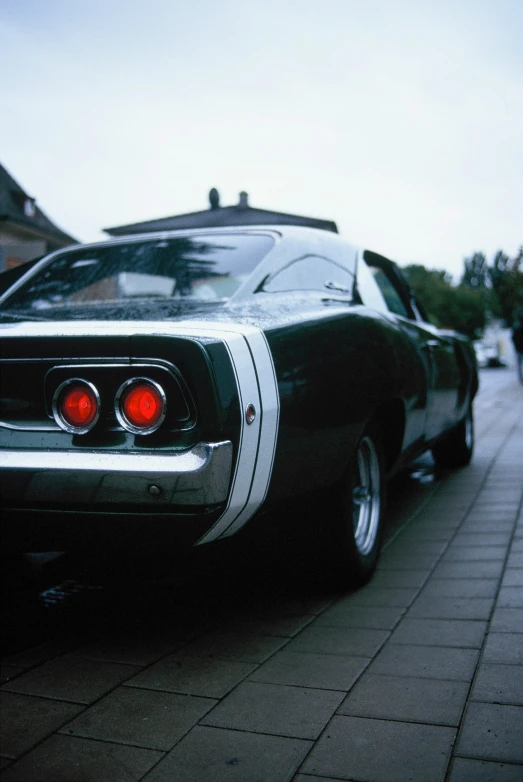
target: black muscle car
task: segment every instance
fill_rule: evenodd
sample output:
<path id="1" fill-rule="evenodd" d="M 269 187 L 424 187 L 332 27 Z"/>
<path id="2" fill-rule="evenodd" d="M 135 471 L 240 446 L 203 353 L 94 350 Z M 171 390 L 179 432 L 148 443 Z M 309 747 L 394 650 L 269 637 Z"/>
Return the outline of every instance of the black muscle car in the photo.
<path id="1" fill-rule="evenodd" d="M 322 491 L 329 499 L 328 512 L 322 513 L 321 535 L 329 542 L 332 569 L 353 583 L 364 583 L 373 573 L 381 544 L 386 477 L 429 448 L 438 464 L 447 467 L 467 465 L 473 449 L 472 402 L 478 386 L 475 354 L 469 341 L 458 333 L 437 331 L 426 319 L 395 264 L 376 253 L 354 247 L 335 234 L 313 229 L 280 226 L 179 231 L 73 247 L 42 259 L 0 298 L 1 389 L 0 394 L 0 459 L 2 540 L 10 550 L 44 552 L 158 539 L 173 550 L 230 537 L 263 509 Z"/>

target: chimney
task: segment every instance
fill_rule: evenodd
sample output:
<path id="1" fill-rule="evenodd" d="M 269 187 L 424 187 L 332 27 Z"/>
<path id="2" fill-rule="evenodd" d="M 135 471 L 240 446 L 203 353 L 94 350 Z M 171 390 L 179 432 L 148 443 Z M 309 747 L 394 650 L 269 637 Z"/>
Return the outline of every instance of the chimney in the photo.
<path id="1" fill-rule="evenodd" d="M 241 209 L 247 209 L 248 207 L 248 193 L 242 190 L 239 194 L 239 200 L 238 207 Z"/>
<path id="2" fill-rule="evenodd" d="M 217 189 L 213 187 L 210 191 L 209 194 L 210 210 L 214 210 L 219 208 L 219 203 L 220 199 L 219 197 L 219 193 Z"/>

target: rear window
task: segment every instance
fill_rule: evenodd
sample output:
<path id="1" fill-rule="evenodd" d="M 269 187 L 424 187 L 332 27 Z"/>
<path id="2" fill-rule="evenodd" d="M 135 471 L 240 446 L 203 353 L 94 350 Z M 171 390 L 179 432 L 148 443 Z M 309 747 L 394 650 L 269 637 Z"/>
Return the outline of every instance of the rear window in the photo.
<path id="1" fill-rule="evenodd" d="M 3 312 L 45 315 L 45 311 L 100 305 L 120 304 L 125 302 L 155 299 L 203 302 L 223 301 L 232 296 L 272 247 L 275 240 L 269 235 L 245 233 L 234 234 L 195 235 L 182 237 L 157 239 L 79 248 L 65 252 L 46 265 L 21 287 L 8 296 L 1 306 Z"/>

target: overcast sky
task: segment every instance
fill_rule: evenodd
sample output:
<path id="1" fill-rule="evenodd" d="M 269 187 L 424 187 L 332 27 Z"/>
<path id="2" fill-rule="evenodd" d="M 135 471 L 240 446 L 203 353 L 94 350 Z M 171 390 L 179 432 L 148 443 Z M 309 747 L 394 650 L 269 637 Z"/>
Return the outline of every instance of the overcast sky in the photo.
<path id="1" fill-rule="evenodd" d="M 149 0 L 143 3 L 118 0 L 0 0 L 0 50 L 2 54 L 0 161 L 56 224 L 83 242 L 101 238 L 101 228 L 207 208 L 209 188 L 218 187 L 222 205 L 236 203 L 240 189 L 248 191 L 252 206 L 336 220 L 343 236 L 398 260 L 461 273 L 463 257 L 481 249 L 490 256 L 499 248 L 514 256 L 523 239 L 523 0 L 266 0 L 186 0 Z"/>

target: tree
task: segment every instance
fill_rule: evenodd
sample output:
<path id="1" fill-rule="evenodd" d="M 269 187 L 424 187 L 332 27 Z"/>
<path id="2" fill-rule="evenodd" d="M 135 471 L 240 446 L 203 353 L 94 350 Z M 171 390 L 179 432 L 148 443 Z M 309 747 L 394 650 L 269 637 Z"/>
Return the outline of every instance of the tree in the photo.
<path id="1" fill-rule="evenodd" d="M 457 286 L 452 286 L 452 279 L 448 273 L 442 270 L 430 270 L 419 264 L 414 264 L 408 266 L 403 270 L 410 286 L 417 298 L 424 307 L 434 324 L 442 328 L 454 329 L 466 334 L 473 339 L 485 328 L 484 290 L 480 288 L 475 289 L 463 285 Z"/>
<path id="2" fill-rule="evenodd" d="M 508 326 L 511 323 L 514 311 L 523 304 L 523 247 L 520 247 L 518 254 L 512 259 L 501 250 L 497 251 L 489 265 L 484 254 L 479 252 L 474 253 L 471 257 L 464 259 L 464 270 L 461 280 L 461 285 L 470 289 L 483 291 L 485 309 L 491 314 L 504 320 Z"/>
<path id="3" fill-rule="evenodd" d="M 460 284 L 473 289 L 484 289 L 488 287 L 489 283 L 489 271 L 486 256 L 481 252 L 476 252 L 469 258 L 464 258 L 464 271 L 461 279 Z"/>
<path id="4" fill-rule="evenodd" d="M 511 325 L 514 313 L 517 309 L 523 305 L 523 245 L 513 260 L 500 251 L 495 255 L 491 269 L 491 277 L 493 286 L 499 305 L 500 316 L 504 319 L 507 325 Z"/>

